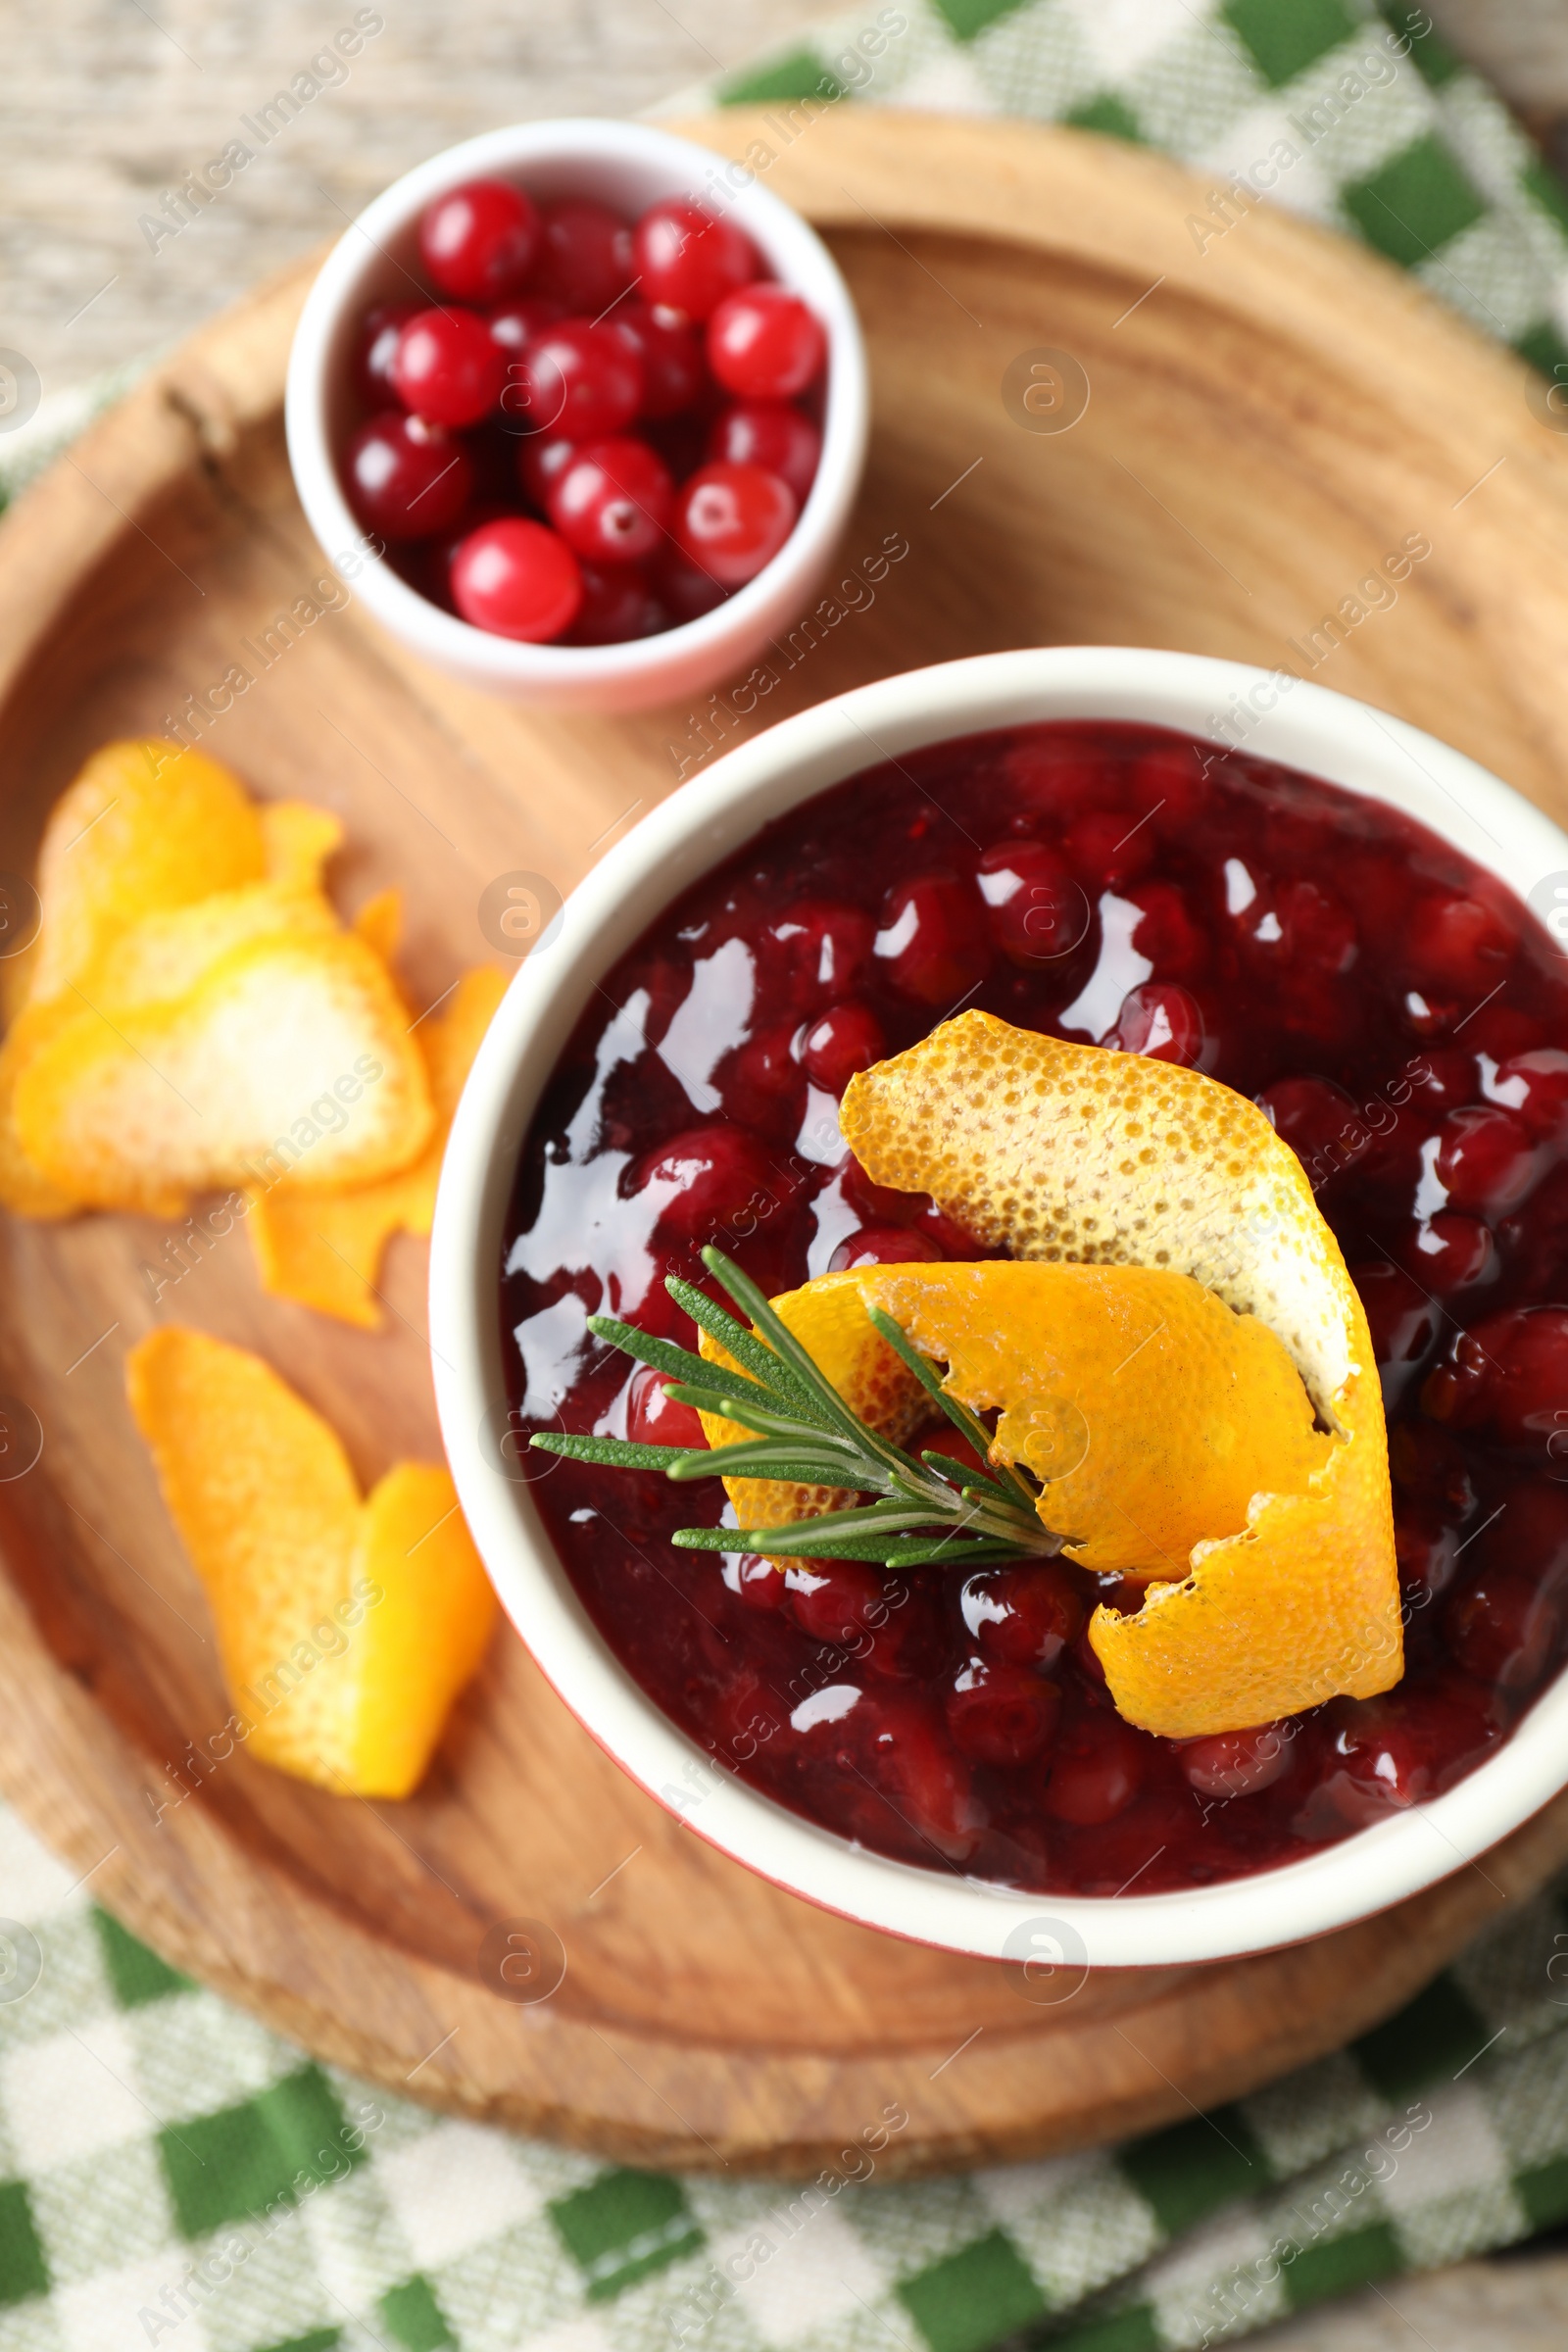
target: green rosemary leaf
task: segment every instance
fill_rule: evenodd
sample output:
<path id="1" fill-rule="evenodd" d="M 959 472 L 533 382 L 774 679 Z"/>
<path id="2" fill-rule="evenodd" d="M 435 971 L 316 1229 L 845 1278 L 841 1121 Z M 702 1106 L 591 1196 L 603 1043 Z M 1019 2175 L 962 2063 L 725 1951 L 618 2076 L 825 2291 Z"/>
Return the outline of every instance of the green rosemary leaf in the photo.
<path id="1" fill-rule="evenodd" d="M 758 1386 L 720 1370 L 704 1384 L 673 1384 L 665 1391 L 673 1401 L 685 1403 L 773 1435 L 813 1446 L 831 1445 L 858 1458 L 863 1448 L 795 1412 L 792 1401 L 781 1410 L 771 1409 L 759 1393 Z"/>
<path id="2" fill-rule="evenodd" d="M 685 1484 L 706 1476 L 737 1477 L 852 1492 L 858 1491 L 846 1481 L 853 1478 L 842 1459 L 790 1454 L 784 1447 L 737 1445 L 700 1455 L 696 1453 L 669 1468 L 670 1477 Z"/>
<path id="3" fill-rule="evenodd" d="M 984 1495 L 988 1499 L 1016 1507 L 1016 1498 L 1010 1491 L 986 1474 L 935 1451 L 925 1449 L 920 1457 L 926 1464 L 951 1481 L 965 1497 L 972 1493 Z"/>
<path id="4" fill-rule="evenodd" d="M 849 1559 L 886 1566 L 889 1552 L 898 1545 L 899 1538 L 862 1535 L 845 1538 L 820 1538 L 808 1552 L 797 1544 L 786 1545 L 767 1531 L 742 1531 L 723 1529 L 689 1529 L 678 1531 L 671 1540 L 679 1548 L 747 1552 L 786 1560 L 798 1557 L 813 1559 Z"/>
<path id="5" fill-rule="evenodd" d="M 686 1312 L 755 1379 L 817 1416 L 820 1412 L 820 1376 L 814 1386 L 802 1380 L 781 1357 L 696 1287 L 672 1275 L 665 1280 L 666 1291 Z M 711 1379 L 714 1367 L 704 1362 L 705 1373 Z"/>
<path id="6" fill-rule="evenodd" d="M 1016 1559 L 1020 1556 L 1018 1548 L 1000 1540 L 952 1538 L 942 1538 L 923 1543 L 911 1542 L 890 1546 L 885 1563 L 890 1569 L 933 1564 L 974 1566 Z"/>
<path id="7" fill-rule="evenodd" d="M 869 1305 L 866 1313 L 874 1328 L 909 1367 L 983 1461 L 987 1460 L 993 1439 L 983 1422 L 947 1389 L 926 1358 L 910 1343 L 899 1324 L 881 1308 Z M 999 1465 L 997 1483 L 1032 1509 L 1034 1497 L 1009 1465 Z"/>
<path id="8" fill-rule="evenodd" d="M 615 1466 L 667 1471 L 676 1462 L 688 1459 L 706 1464 L 707 1453 L 675 1446 L 642 1445 L 618 1439 L 542 1432 L 531 1437 L 531 1447 L 579 1460 Z"/>
<path id="9" fill-rule="evenodd" d="M 806 1348 L 789 1330 L 755 1284 L 717 1249 L 709 1246 L 702 1252 L 704 1262 L 752 1320 L 758 1332 L 810 1395 L 815 1409 L 827 1423 L 862 1450 L 874 1452 L 884 1463 L 914 1466 L 909 1456 L 863 1423 L 839 1396 Z"/>
<path id="10" fill-rule="evenodd" d="M 693 1353 L 611 1317 L 590 1317 L 588 1327 L 592 1333 L 629 1354 L 675 1379 L 710 1383 L 717 1376 L 730 1380 L 747 1376 L 725 1371 Z M 777 1402 L 791 1401 L 792 1392 L 776 1386 L 769 1391 Z"/>

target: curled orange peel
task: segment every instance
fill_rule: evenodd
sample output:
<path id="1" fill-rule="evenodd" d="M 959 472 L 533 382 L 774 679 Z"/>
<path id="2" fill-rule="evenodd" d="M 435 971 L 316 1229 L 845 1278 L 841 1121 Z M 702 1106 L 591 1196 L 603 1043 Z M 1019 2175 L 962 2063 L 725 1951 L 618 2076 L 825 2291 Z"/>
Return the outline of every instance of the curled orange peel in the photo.
<path id="1" fill-rule="evenodd" d="M 927 1194 L 979 1240 L 1062 1274 L 1116 1273 L 1115 1285 L 1061 1287 L 1076 1315 L 978 1327 L 948 1301 L 987 1297 L 1001 1316 L 1004 1266 L 876 1268 L 874 1289 L 919 1346 L 958 1366 L 957 1380 L 1001 1408 L 1012 1458 L 1029 1461 L 1028 1416 L 1041 1413 L 1059 1466 L 1062 1427 L 1075 1411 L 1088 1427 L 1089 1452 L 1041 1497 L 1041 1515 L 1088 1565 L 1121 1564 L 1148 1582 L 1139 1612 L 1096 1611 L 1090 1635 L 1120 1713 L 1145 1729 L 1179 1738 L 1248 1728 L 1342 1693 L 1369 1697 L 1400 1679 L 1402 1651 L 1382 1397 L 1365 1315 L 1298 1161 L 1254 1105 L 1200 1074 L 1152 1059 L 1064 1044 L 972 1011 L 852 1081 L 840 1111 L 843 1134 L 873 1182 Z M 851 1291 L 829 1276 L 780 1305 L 805 1344 L 812 1315 L 823 1315 L 828 1375 L 838 1381 L 832 1348 L 860 1363 L 847 1333 Z M 1120 1400 L 1138 1358 L 1115 1370 L 1108 1353 L 1118 1316 L 1153 1325 L 1184 1295 L 1189 1301 L 1146 1348 L 1163 1369 L 1131 1411 Z M 1249 1321 L 1272 1336 L 1299 1378 L 1312 1416 L 1294 1411 L 1276 1351 L 1245 1333 Z M 1230 1471 L 1214 1459 L 1211 1435 L 1240 1396 L 1242 1407 Z M 740 1523 L 779 1523 L 777 1487 L 769 1512 L 753 1485 Z M 1198 1292 L 1233 1312 L 1239 1331 L 1223 1341 Z M 1148 1522 L 1138 1540 L 1126 1531 L 1134 1494 Z M 836 1303 L 803 1307 L 816 1291 Z"/>
<path id="2" fill-rule="evenodd" d="M 191 1192 L 245 1186 L 261 1166 L 282 1159 L 303 1187 L 368 1180 L 406 1164 L 421 1150 L 434 1124 L 424 1067 L 397 992 L 379 959 L 352 933 L 275 934 L 249 939 L 220 956 L 183 995 L 123 1009 L 83 1009 L 30 1057 L 16 1081 L 12 1114 L 23 1151 L 45 1177 L 88 1205 L 167 1214 Z"/>
<path id="3" fill-rule="evenodd" d="M 144 1338 L 125 1359 L 131 1410 L 151 1449 L 168 1507 L 210 1600 L 231 1707 L 227 1738 L 248 1754 L 337 1793 L 406 1797 L 422 1779 L 454 1700 L 480 1663 L 495 1618 L 495 1603 L 444 1466 L 401 1462 L 363 1498 L 341 1443 L 326 1423 L 258 1356 L 190 1329 L 167 1325 Z"/>
<path id="4" fill-rule="evenodd" d="M 231 774 L 200 752 L 152 741 L 115 743 L 92 758 L 50 813 L 39 857 L 40 924 L 24 996 L 0 1051 L 0 1203 L 33 1217 L 59 1217 L 87 1206 L 179 1215 L 191 1191 L 246 1183 L 253 1167 L 295 1167 L 302 1189 L 369 1181 L 411 1164 L 425 1147 L 434 1119 L 423 1058 L 381 951 L 395 938 L 396 908 L 385 893 L 360 931 L 346 932 L 321 888 L 322 867 L 344 836 L 335 814 L 300 801 L 257 806 Z"/>
<path id="5" fill-rule="evenodd" d="M 437 1123 L 419 1157 L 398 1173 L 352 1187 L 305 1189 L 289 1177 L 267 1189 L 253 1188 L 248 1223 L 263 1289 L 365 1329 L 380 1326 L 377 1281 L 386 1245 L 397 1231 L 428 1237 L 447 1136 L 466 1076 L 508 984 L 504 973 L 482 966 L 464 975 L 444 1006 L 414 1030 L 423 1057 Z M 383 904 L 374 900 L 356 924 L 364 936 L 368 915 Z"/>

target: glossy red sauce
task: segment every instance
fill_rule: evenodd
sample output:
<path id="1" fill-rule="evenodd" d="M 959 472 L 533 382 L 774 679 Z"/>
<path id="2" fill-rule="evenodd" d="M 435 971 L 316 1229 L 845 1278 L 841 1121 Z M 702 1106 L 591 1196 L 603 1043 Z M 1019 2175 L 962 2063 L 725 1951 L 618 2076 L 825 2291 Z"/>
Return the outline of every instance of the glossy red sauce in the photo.
<path id="1" fill-rule="evenodd" d="M 723 1490 L 531 1456 L 533 1492 L 571 1579 L 610 1646 L 665 1712 L 720 1763 L 799 1813 L 885 1855 L 1035 1889 L 1102 1895 L 1200 1885 L 1276 1866 L 1453 1785 L 1506 1736 L 1557 1665 L 1568 1596 L 1568 965 L 1521 903 L 1453 849 L 1401 814 L 1289 770 L 1152 728 L 1046 725 L 956 741 L 860 773 L 779 821 L 667 910 L 597 992 L 556 1070 L 520 1155 L 500 1302 L 517 1423 L 688 1443 L 697 1422 L 584 1327 L 607 1311 L 695 1346 L 695 1330 L 662 1289 L 666 1271 L 700 1279 L 699 1248 L 716 1241 L 772 1295 L 844 1263 L 982 1254 L 930 1201 L 871 1187 L 839 1142 L 835 1104 L 854 1070 L 909 1046 L 963 1004 L 1064 1037 L 1182 1058 L 1260 1102 L 1306 1163 L 1368 1308 L 1389 1403 L 1407 1667 L 1396 1690 L 1228 1739 L 1177 1744 L 1129 1728 L 1113 1712 L 1081 1629 L 1114 1588 L 1056 1562 L 977 1574 L 762 1562 L 671 1547 L 674 1528 L 720 1521 Z"/>

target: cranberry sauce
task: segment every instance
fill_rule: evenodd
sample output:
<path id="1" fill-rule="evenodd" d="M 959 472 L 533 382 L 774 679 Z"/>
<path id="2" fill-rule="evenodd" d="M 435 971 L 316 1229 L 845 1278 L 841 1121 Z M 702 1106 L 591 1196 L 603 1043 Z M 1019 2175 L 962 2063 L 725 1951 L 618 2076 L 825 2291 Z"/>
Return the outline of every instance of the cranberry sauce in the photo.
<path id="1" fill-rule="evenodd" d="M 1103 1894 L 1211 1883 L 1285 1862 L 1453 1784 L 1504 1738 L 1556 1664 L 1568 1603 L 1568 965 L 1510 893 L 1417 823 L 1300 774 L 1148 728 L 1046 725 L 952 743 L 865 772 L 806 804 L 676 903 L 598 990 L 552 1079 L 522 1152 L 504 1265 L 503 1330 L 522 1424 L 700 1443 L 697 1418 L 584 1328 L 602 1310 L 695 1345 L 695 1330 L 662 1288 L 666 1271 L 703 1279 L 698 1250 L 715 1241 L 771 1295 L 844 1265 L 983 1254 L 929 1200 L 875 1188 L 842 1148 L 835 1106 L 852 1074 L 973 1004 L 1024 1027 L 1189 1062 L 1259 1102 L 1306 1164 L 1367 1307 L 1388 1399 L 1408 1664 L 1396 1690 L 1245 1734 L 1176 1744 L 1130 1728 L 1112 1710 L 1083 1627 L 1096 1601 L 1136 1606 L 1136 1595 L 1059 1563 L 1010 1565 L 971 1576 L 679 1551 L 672 1530 L 721 1520 L 722 1488 L 531 1456 L 535 1494 L 569 1575 L 610 1645 L 663 1709 L 726 1767 L 803 1815 L 887 1855 L 1043 1890 Z"/>

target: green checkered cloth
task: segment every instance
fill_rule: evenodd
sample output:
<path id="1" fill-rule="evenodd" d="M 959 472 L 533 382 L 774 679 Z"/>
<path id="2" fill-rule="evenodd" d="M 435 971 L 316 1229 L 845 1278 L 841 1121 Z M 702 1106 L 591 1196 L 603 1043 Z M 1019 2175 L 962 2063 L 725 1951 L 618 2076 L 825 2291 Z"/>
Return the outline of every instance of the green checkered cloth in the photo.
<path id="1" fill-rule="evenodd" d="M 1027 2328 L 1065 2352 L 1139 2352 L 1229 2340 L 1279 2315 L 1354 2286 L 1518 2239 L 1568 2215 L 1568 1888 L 1508 1912 L 1408 2008 L 1352 2046 L 1248 2099 L 1119 2147 L 912 2185 L 884 2185 L 866 2154 L 803 2185 L 671 2178 L 625 2169 L 429 2113 L 320 2065 L 171 1969 L 102 1910 L 10 1811 L 0 1806 L 0 1886 L 12 1917 L 0 1924 L 0 2352 L 968 2352 Z"/>
<path id="2" fill-rule="evenodd" d="M 1235 2105 L 1118 2148 L 914 2185 L 885 2185 L 870 2158 L 806 2187 L 646 2175 L 432 2115 L 324 2068 L 171 1970 L 132 1938 L 0 1807 L 0 2352 L 978 2352 L 1022 2329 L 1068 2352 L 1145 2352 L 1228 2341 L 1324 2296 L 1514 2241 L 1568 2217 L 1568 1906 L 1563 1889 L 1508 1914 L 1406 2010 L 1350 2048 Z M 1497 102 L 1408 11 L 1314 0 L 904 0 L 855 14 L 679 104 L 848 100 L 1061 121 L 1161 147 L 1212 176 L 1215 191 L 1288 145 L 1273 198 L 1368 242 L 1544 370 L 1568 372 L 1568 203 Z"/>
<path id="3" fill-rule="evenodd" d="M 751 68 L 681 94 L 680 112 L 707 105 L 855 100 L 938 111 L 1019 116 L 1096 130 L 1163 150 L 1210 177 L 1217 195 L 1232 181 L 1366 242 L 1547 372 L 1568 368 L 1568 198 L 1496 96 L 1444 45 L 1421 8 L 1354 0 L 898 0 L 836 18 Z"/>

